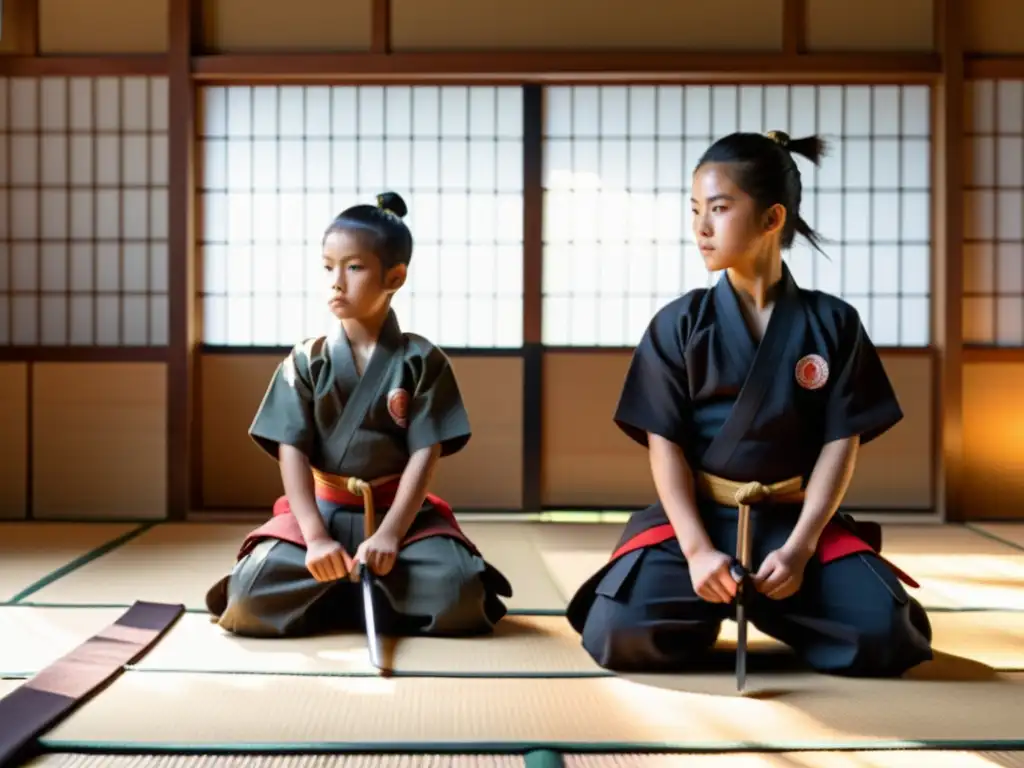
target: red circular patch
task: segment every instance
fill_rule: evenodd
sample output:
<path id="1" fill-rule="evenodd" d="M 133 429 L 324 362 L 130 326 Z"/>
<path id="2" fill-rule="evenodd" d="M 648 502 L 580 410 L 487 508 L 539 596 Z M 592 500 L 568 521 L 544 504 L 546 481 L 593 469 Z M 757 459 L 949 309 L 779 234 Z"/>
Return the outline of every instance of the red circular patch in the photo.
<path id="1" fill-rule="evenodd" d="M 407 424 L 408 407 L 409 395 L 404 389 L 398 388 L 389 392 L 387 401 L 388 411 L 395 423 L 404 428 Z"/>
<path id="2" fill-rule="evenodd" d="M 829 370 L 827 362 L 820 356 L 816 354 L 811 354 L 800 359 L 796 365 L 795 374 L 797 382 L 801 387 L 810 390 L 815 390 L 824 386 L 828 379 Z"/>

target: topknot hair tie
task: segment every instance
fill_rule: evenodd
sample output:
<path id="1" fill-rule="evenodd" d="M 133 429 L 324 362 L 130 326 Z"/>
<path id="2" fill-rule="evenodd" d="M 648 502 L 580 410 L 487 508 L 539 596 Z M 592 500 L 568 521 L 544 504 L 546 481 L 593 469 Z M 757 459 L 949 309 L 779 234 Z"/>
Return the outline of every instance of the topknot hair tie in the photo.
<path id="1" fill-rule="evenodd" d="M 382 211 L 383 213 L 392 215 L 397 217 L 397 214 L 392 210 L 386 207 L 383 202 L 384 198 L 383 194 L 376 196 L 377 204 L 378 209 Z"/>

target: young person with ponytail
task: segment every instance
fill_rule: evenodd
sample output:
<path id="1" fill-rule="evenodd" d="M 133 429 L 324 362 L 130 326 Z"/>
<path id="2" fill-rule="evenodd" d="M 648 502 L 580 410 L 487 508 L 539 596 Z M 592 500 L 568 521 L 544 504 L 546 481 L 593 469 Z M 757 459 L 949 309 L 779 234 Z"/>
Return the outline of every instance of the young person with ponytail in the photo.
<path id="1" fill-rule="evenodd" d="M 818 137 L 796 139 L 776 133 L 734 133 L 715 142 L 696 165 L 692 187 L 693 232 L 707 269 L 725 272 L 714 287 L 692 290 L 663 307 L 653 318 L 632 357 L 614 419 L 619 429 L 647 450 L 658 501 L 632 515 L 609 561 L 582 586 L 569 604 L 568 617 L 590 655 L 604 668 L 625 671 L 677 671 L 694 668 L 716 642 L 723 620 L 735 616 L 738 585 L 743 584 L 745 616 L 763 632 L 790 646 L 811 669 L 836 675 L 890 677 L 932 658 L 930 624 L 922 606 L 903 588 L 914 581 L 881 556 L 880 527 L 857 522 L 839 510 L 854 470 L 859 448 L 889 430 L 903 415 L 885 370 L 855 308 L 833 295 L 799 287 L 781 256 L 799 233 L 820 251 L 821 239 L 801 216 L 802 184 L 794 153 L 818 163 L 826 144 Z M 741 511 L 750 518 L 749 565 L 737 574 L 737 530 Z"/>

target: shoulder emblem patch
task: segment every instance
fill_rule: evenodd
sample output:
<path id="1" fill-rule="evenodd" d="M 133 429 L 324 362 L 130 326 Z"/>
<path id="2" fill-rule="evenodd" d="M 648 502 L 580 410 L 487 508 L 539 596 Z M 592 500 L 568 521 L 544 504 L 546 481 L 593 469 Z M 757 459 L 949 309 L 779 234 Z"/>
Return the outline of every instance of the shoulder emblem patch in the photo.
<path id="1" fill-rule="evenodd" d="M 403 428 L 407 427 L 408 421 L 408 414 L 409 396 L 408 392 L 401 388 L 397 388 L 390 391 L 387 397 L 387 405 L 389 414 L 398 426 Z"/>
<path id="2" fill-rule="evenodd" d="M 798 361 L 795 371 L 795 377 L 798 384 L 805 389 L 810 390 L 820 389 L 828 382 L 829 368 L 824 358 L 816 354 L 811 354 L 805 356 Z"/>

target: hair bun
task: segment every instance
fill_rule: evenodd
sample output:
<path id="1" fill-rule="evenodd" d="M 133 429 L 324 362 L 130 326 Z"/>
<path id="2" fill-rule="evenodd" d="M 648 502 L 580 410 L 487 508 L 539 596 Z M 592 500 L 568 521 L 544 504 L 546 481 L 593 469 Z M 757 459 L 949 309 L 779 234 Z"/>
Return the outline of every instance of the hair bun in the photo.
<path id="1" fill-rule="evenodd" d="M 393 214 L 399 218 L 403 218 L 407 215 L 408 211 L 407 205 L 403 199 L 398 193 L 392 192 L 385 192 L 377 196 L 377 207 Z"/>

